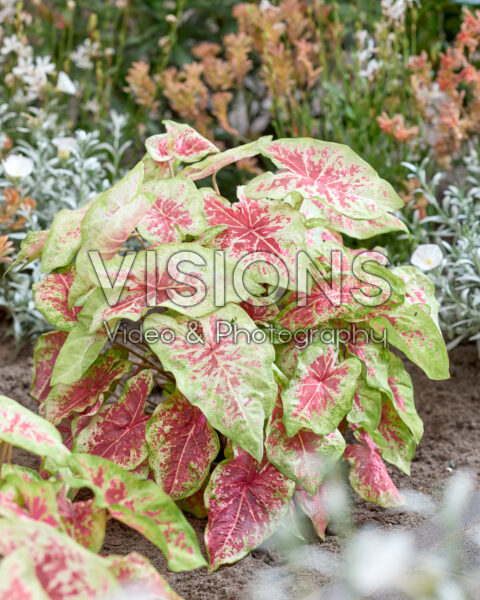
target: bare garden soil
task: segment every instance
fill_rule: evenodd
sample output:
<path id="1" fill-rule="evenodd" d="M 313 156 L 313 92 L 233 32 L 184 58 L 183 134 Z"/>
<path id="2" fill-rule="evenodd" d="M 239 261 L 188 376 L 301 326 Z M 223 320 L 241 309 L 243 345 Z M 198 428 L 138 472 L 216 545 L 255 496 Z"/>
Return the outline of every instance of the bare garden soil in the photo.
<path id="1" fill-rule="evenodd" d="M 398 488 L 411 488 L 438 498 L 446 479 L 457 469 L 469 469 L 477 476 L 480 472 L 480 363 L 475 345 L 464 345 L 451 352 L 451 380 L 431 383 L 418 368 L 409 363 L 407 367 L 413 378 L 416 395 L 416 405 L 425 426 L 425 434 L 412 465 L 411 478 L 394 469 L 390 471 Z M 206 569 L 184 573 L 168 572 L 162 553 L 139 534 L 115 521 L 109 521 L 103 550 L 104 554 L 126 554 L 135 550 L 148 557 L 179 594 L 187 600 L 250 600 L 252 587 L 266 576 L 283 577 L 285 560 L 280 551 L 276 551 L 271 543 L 257 550 L 235 565 L 224 567 L 209 576 Z M 0 394 L 7 395 L 36 412 L 37 404 L 28 394 L 33 370 L 32 348 L 25 348 L 16 356 L 12 340 L 3 337 L 7 324 L 0 323 L 0 384 Z M 421 524 L 424 518 L 407 512 L 386 510 L 356 499 L 354 517 L 356 525 L 374 522 L 384 528 L 401 527 L 413 528 Z M 327 581 L 320 576 L 306 569 L 292 575 L 289 584 L 291 598 L 307 594 Z M 35 468 L 39 466 L 37 459 L 20 450 L 15 450 L 12 461 Z M 327 532 L 326 542 L 317 544 L 324 550 L 336 552 L 339 548 L 337 536 Z M 205 521 L 191 518 L 191 522 L 202 544 Z"/>

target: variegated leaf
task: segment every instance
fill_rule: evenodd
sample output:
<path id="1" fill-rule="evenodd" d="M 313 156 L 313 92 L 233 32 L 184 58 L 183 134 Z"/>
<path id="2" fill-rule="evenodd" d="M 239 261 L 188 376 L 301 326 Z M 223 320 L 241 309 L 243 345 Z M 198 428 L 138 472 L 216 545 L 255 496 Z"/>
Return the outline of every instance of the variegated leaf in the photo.
<path id="1" fill-rule="evenodd" d="M 87 300 L 83 310 L 92 315 L 90 322 L 90 331 L 95 331 L 105 323 L 122 318 L 136 321 L 153 307 L 163 306 L 193 317 L 201 316 L 213 311 L 218 305 L 229 302 L 239 302 L 240 298 L 235 289 L 233 282 L 234 263 L 226 262 L 224 270 L 215 268 L 215 256 L 213 250 L 194 243 L 164 244 L 153 250 L 138 253 L 125 281 L 119 273 L 125 274 L 122 269 L 123 258 L 114 259 L 105 264 L 109 279 L 116 282 L 111 289 L 99 288 L 92 293 Z M 253 288 L 253 292 L 263 293 L 263 286 L 253 284 L 251 278 L 245 277 L 247 289 Z M 217 300 L 216 291 L 224 288 L 224 298 Z"/>
<path id="2" fill-rule="evenodd" d="M 47 597 L 53 599 L 70 600 L 85 598 L 100 600 L 113 595 L 119 588 L 113 575 L 109 572 L 103 559 L 83 548 L 73 540 L 66 535 L 45 524 L 34 521 L 21 521 L 6 519 L 0 519 L 0 554 L 8 555 L 22 549 L 26 551 L 34 566 L 36 575 Z"/>
<path id="3" fill-rule="evenodd" d="M 46 240 L 49 234 L 49 230 L 42 230 L 40 231 L 29 231 L 21 243 L 20 250 L 14 262 L 8 267 L 7 272 L 24 261 L 26 261 L 26 265 L 40 257 Z"/>
<path id="4" fill-rule="evenodd" d="M 408 427 L 404 424 L 390 400 L 385 399 L 381 409 L 381 417 L 378 426 L 375 430 L 368 430 L 371 437 L 379 448 L 383 459 L 396 466 L 408 475 L 410 475 L 410 463 L 415 453 L 416 445 L 415 440 Z"/>
<path id="5" fill-rule="evenodd" d="M 255 258 L 276 267 L 282 287 L 294 287 L 296 279 L 296 258 L 299 251 L 304 248 L 306 232 L 301 215 L 287 204 L 258 200 L 252 200 L 245 196 L 240 187 L 238 193 L 239 202 L 232 204 L 211 191 L 205 191 L 203 197 L 206 218 L 209 226 L 226 226 L 225 230 L 217 235 L 210 243 L 215 247 L 225 250 L 228 256 L 236 261 L 255 252 L 257 254 Z M 256 267 L 262 275 L 267 275 L 270 270 L 263 267 Z"/>
<path id="6" fill-rule="evenodd" d="M 412 433 L 417 444 L 420 442 L 423 434 L 423 424 L 415 408 L 413 384 L 410 376 L 406 371 L 401 359 L 394 354 L 390 352 L 390 359 L 388 377 L 388 382 L 389 386 L 387 394 L 393 402 L 399 417 L 408 427 Z"/>
<path id="7" fill-rule="evenodd" d="M 42 272 L 49 272 L 69 264 L 74 257 L 81 243 L 81 223 L 91 203 L 91 202 L 85 206 L 75 210 L 64 209 L 59 212 L 54 219 L 48 236 L 45 243 L 42 254 Z"/>
<path id="8" fill-rule="evenodd" d="M 97 505 L 105 507 L 113 517 L 138 531 L 159 548 L 166 556 L 169 568 L 174 571 L 194 569 L 205 565 L 205 561 L 201 553 L 193 530 L 180 510 L 166 493 L 152 481 L 143 481 L 111 462 L 98 456 L 84 455 L 72 455 L 70 466 L 77 476 L 76 486 L 86 485 L 95 492 Z"/>
<path id="9" fill-rule="evenodd" d="M 68 295 L 75 276 L 75 267 L 73 266 L 63 271 L 48 275 L 34 285 L 34 297 L 36 309 L 56 328 L 65 331 L 70 331 L 77 325 L 77 316 L 80 310 L 79 307 L 70 308 L 68 304 Z"/>
<path id="10" fill-rule="evenodd" d="M 217 434 L 208 423 L 207 419 L 200 409 L 190 403 L 182 394 L 177 391 L 164 402 L 158 406 L 148 424 L 146 437 L 148 442 L 150 462 L 157 482 L 173 499 L 178 500 L 190 496 L 200 488 L 209 472 L 210 466 L 218 453 L 220 446 Z"/>
<path id="11" fill-rule="evenodd" d="M 260 344 L 249 343 L 244 332 L 236 340 L 233 334 L 221 336 L 233 322 L 237 328 L 251 333 L 256 330 L 255 325 L 241 308 L 231 303 L 224 307 L 190 325 L 186 317 L 175 319 L 169 316 L 154 314 L 145 319 L 145 329 L 155 328 L 159 331 L 168 328 L 175 332 L 176 338 L 171 344 L 163 344 L 159 341 L 150 346 L 160 359 L 164 367 L 175 375 L 178 388 L 190 402 L 202 410 L 211 425 L 260 460 L 263 453 L 263 431 L 264 419 L 272 413 L 277 391 L 273 375 L 274 350 L 268 342 Z"/>
<path id="12" fill-rule="evenodd" d="M 234 459 L 228 459 L 219 464 L 213 472 L 205 494 L 206 504 L 208 512 L 208 523 L 205 533 L 205 540 L 210 560 L 210 570 L 214 571 L 224 564 L 231 564 L 242 558 L 268 538 L 277 528 L 287 511 L 294 491 L 294 483 L 281 474 L 265 457 L 260 463 L 239 447 L 234 447 Z"/>
<path id="13" fill-rule="evenodd" d="M 191 514 L 199 519 L 203 519 L 208 516 L 208 512 L 205 506 L 204 496 L 205 490 L 208 484 L 209 479 L 204 481 L 204 483 L 200 489 L 193 494 L 183 499 L 178 501 L 177 504 L 182 511 Z"/>
<path id="14" fill-rule="evenodd" d="M 57 357 L 67 337 L 67 333 L 63 331 L 52 331 L 41 335 L 36 342 L 34 350 L 34 370 L 33 379 L 30 391 L 31 396 L 39 402 L 43 402 L 48 395 L 51 389 L 50 384 L 50 380 Z"/>
<path id="15" fill-rule="evenodd" d="M 51 596 L 47 595 L 36 574 L 35 566 L 27 550 L 20 548 L 1 560 L 0 565 L 0 580 L 2 584 L 0 591 L 0 600 L 51 600 Z"/>
<path id="16" fill-rule="evenodd" d="M 318 536 L 325 541 L 325 531 L 329 521 L 329 513 L 328 509 L 327 498 L 329 491 L 328 484 L 324 482 L 314 494 L 311 494 L 300 486 L 297 486 L 294 497 L 297 503 L 310 520 Z"/>
<path id="17" fill-rule="evenodd" d="M 154 600 L 182 600 L 171 588 L 165 580 L 145 557 L 135 552 L 133 552 L 125 556 L 112 555 L 105 559 L 110 565 L 110 569 L 117 581 L 128 593 L 133 599 L 142 598 Z"/>
<path id="18" fill-rule="evenodd" d="M 382 408 L 382 400 L 380 390 L 367 386 L 369 385 L 361 378 L 357 382 L 357 386 L 353 398 L 352 408 L 347 415 L 347 420 L 351 423 L 364 428 L 369 431 L 373 431 L 379 426 Z"/>
<path id="19" fill-rule="evenodd" d="M 275 175 L 268 172 L 257 177 L 248 184 L 246 194 L 254 198 L 284 199 L 291 191 L 299 192 L 306 198 L 316 198 L 343 215 L 356 219 L 370 219 L 381 216 L 388 210 L 393 210 L 404 207 L 404 203 L 395 192 L 390 184 L 380 178 L 373 168 L 364 161 L 347 146 L 305 138 L 298 139 L 283 139 L 261 144 L 262 153 L 271 159 L 281 171 Z"/>
<path id="20" fill-rule="evenodd" d="M 82 546 L 96 553 L 102 548 L 105 535 L 106 523 L 106 509 L 96 506 L 94 499 L 74 502 L 68 499 L 64 493 L 61 493 L 58 498 L 58 512 L 60 516 L 63 528 L 68 535 Z"/>
<path id="21" fill-rule="evenodd" d="M 392 214 L 387 212 L 374 219 L 365 219 L 350 218 L 342 214 L 321 200 L 316 198 L 310 198 L 303 201 L 301 208 L 301 212 L 305 215 L 307 219 L 313 219 L 318 220 L 317 223 L 334 230 L 345 234 L 353 238 L 362 240 L 393 231 L 403 231 L 408 232 L 407 226 L 399 219 Z M 315 232 L 316 228 L 310 230 Z"/>
<path id="22" fill-rule="evenodd" d="M 349 477 L 352 487 L 359 496 L 370 502 L 376 503 L 383 507 L 393 507 L 401 505 L 404 501 L 402 496 L 392 481 L 384 464 L 380 456 L 378 447 L 373 441 L 366 431 L 359 433 L 359 440 L 363 443 L 355 445 L 348 445 L 345 451 L 344 458 L 350 462 L 350 470 Z"/>
<path id="23" fill-rule="evenodd" d="M 145 440 L 145 429 L 149 417 L 145 412 L 146 399 L 150 393 L 153 386 L 153 377 L 150 371 L 144 370 L 128 380 L 123 390 L 119 400 L 112 404 L 104 406 L 81 431 L 76 437 L 73 448 L 74 452 L 85 452 L 106 458 L 128 470 L 134 469 L 144 461 L 148 454 L 147 444 Z"/>
<path id="24" fill-rule="evenodd" d="M 69 451 L 62 443 L 61 435 L 54 426 L 6 396 L 0 396 L 0 439 L 8 443 L 44 457 L 50 457 L 61 465 L 69 456 Z"/>
<path id="25" fill-rule="evenodd" d="M 226 166 L 243 159 L 253 157 L 260 153 L 260 143 L 263 141 L 267 142 L 271 140 L 271 136 L 266 136 L 253 142 L 233 148 L 206 158 L 196 164 L 188 166 L 181 171 L 180 175 L 194 181 L 206 178 L 216 173 Z"/>
<path id="26" fill-rule="evenodd" d="M 155 202 L 139 223 L 137 228 L 142 237 L 152 244 L 159 244 L 179 242 L 187 235 L 199 236 L 206 228 L 206 221 L 203 212 L 203 207 L 201 196 L 196 187 L 190 180 L 178 177 L 177 178 L 160 180 L 145 184 L 143 188 L 144 192 L 155 195 Z"/>
<path id="27" fill-rule="evenodd" d="M 103 259 L 107 260 L 113 258 L 126 241 L 130 233 L 134 230 L 145 214 L 149 210 L 155 199 L 141 192 L 143 177 L 143 164 L 139 163 L 135 168 L 126 175 L 123 179 L 108 190 L 99 195 L 89 208 L 83 219 L 81 226 L 81 246 L 85 251 L 94 250 L 100 252 Z"/>
<path id="28" fill-rule="evenodd" d="M 366 382 L 371 388 L 375 388 L 383 392 L 389 392 L 388 379 L 389 363 L 390 357 L 386 341 L 380 342 L 376 342 L 373 338 L 373 332 L 355 324 L 350 324 L 345 327 L 349 330 L 349 340 L 345 345 L 348 356 L 356 356 L 362 363 L 362 371 Z"/>
<path id="29" fill-rule="evenodd" d="M 18 473 L 11 473 L 4 478 L 8 484 L 13 486 L 21 496 L 21 502 L 23 509 L 30 519 L 42 522 L 59 529 L 61 521 L 58 509 L 57 494 L 59 490 L 59 485 L 53 482 L 40 480 L 34 480 L 28 481 Z"/>
<path id="30" fill-rule="evenodd" d="M 281 472 L 314 495 L 331 465 L 341 459 L 345 448 L 345 442 L 338 429 L 324 436 L 319 436 L 308 429 L 301 429 L 292 437 L 288 437 L 283 422 L 283 410 L 280 397 L 267 425 L 265 447 L 267 456 L 270 462 Z"/>
<path id="31" fill-rule="evenodd" d="M 326 346 L 319 342 L 315 342 L 301 353 L 297 367 L 296 374 L 282 394 L 282 398 L 284 409 L 284 422 L 287 434 L 292 437 L 302 428 L 311 430 L 318 435 L 325 435 L 333 432 L 351 409 L 353 396 L 361 369 L 359 361 L 353 358 L 340 362 L 338 358 L 338 352 L 331 346 Z"/>
<path id="32" fill-rule="evenodd" d="M 58 384 L 53 387 L 44 403 L 45 416 L 50 422 L 57 424 L 72 413 L 81 413 L 96 403 L 110 387 L 117 380 L 130 371 L 132 365 L 126 358 L 128 353 L 120 349 L 110 349 L 102 355 L 93 363 L 82 377 L 71 385 Z"/>
<path id="33" fill-rule="evenodd" d="M 218 153 L 219 149 L 207 139 L 202 136 L 190 126 L 167 120 L 163 120 L 166 129 L 166 133 L 152 136 L 146 140 L 145 145 L 148 153 L 155 162 L 159 163 L 176 159 L 182 162 L 189 163 L 196 162 L 208 154 Z"/>

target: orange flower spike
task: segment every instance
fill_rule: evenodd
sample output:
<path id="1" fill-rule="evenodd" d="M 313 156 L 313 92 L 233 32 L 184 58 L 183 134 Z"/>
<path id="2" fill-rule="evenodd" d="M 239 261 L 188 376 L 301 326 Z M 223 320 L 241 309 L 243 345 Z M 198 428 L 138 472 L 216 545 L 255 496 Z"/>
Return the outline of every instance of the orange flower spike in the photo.
<path id="1" fill-rule="evenodd" d="M 246 75 L 253 67 L 253 63 L 248 57 L 252 49 L 252 40 L 246 33 L 231 33 L 226 35 L 223 39 L 225 46 L 226 59 L 232 69 L 237 87 L 241 87 L 242 84 Z"/>
<path id="2" fill-rule="evenodd" d="M 10 256 L 14 250 L 12 241 L 9 240 L 8 235 L 0 236 L 0 263 L 7 264 L 13 262 L 13 258 Z"/>
<path id="3" fill-rule="evenodd" d="M 233 97 L 233 95 L 229 92 L 218 92 L 212 95 L 212 112 L 215 117 L 223 128 L 227 132 L 234 136 L 238 136 L 239 132 L 230 125 L 228 121 L 228 106 Z"/>

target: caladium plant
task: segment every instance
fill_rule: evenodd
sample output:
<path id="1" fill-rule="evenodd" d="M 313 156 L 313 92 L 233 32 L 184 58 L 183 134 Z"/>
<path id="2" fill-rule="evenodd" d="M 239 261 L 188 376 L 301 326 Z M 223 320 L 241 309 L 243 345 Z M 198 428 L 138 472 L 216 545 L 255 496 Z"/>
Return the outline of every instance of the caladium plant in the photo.
<path id="1" fill-rule="evenodd" d="M 448 378 L 448 357 L 437 323 L 438 306 L 429 280 L 413 268 L 388 268 L 384 254 L 348 248 L 341 234 L 362 240 L 385 232 L 405 229 L 394 213 L 404 205 L 391 186 L 348 147 L 310 139 L 261 140 L 223 153 L 189 127 L 167 122 L 165 132 L 146 141 L 147 154 L 122 181 L 96 198 L 83 213 L 59 214 L 49 231 L 24 244 L 21 257 L 27 261 L 41 259 L 46 278 L 36 288 L 37 307 L 57 330 L 39 338 L 35 351 L 35 378 L 31 389 L 42 415 L 58 426 L 68 447 L 98 457 L 81 459 L 79 468 L 90 477 L 104 459 L 110 459 L 139 479 L 153 478 L 183 509 L 209 518 L 205 536 L 211 569 L 236 561 L 267 539 L 294 505 L 309 516 L 317 533 L 323 536 L 327 520 L 324 479 L 332 464 L 343 460 L 350 465 L 350 483 L 361 497 L 388 507 L 402 501 L 384 461 L 407 472 L 423 426 L 415 410 L 411 380 L 391 346 L 399 349 L 434 379 Z M 260 154 L 273 167 L 237 189 L 237 199 L 222 196 L 215 175 L 226 165 Z M 135 521 L 136 506 L 112 512 L 120 519 L 131 518 L 142 531 L 142 519 Z M 102 501 L 122 491 L 106 490 L 98 481 L 94 490 Z"/>

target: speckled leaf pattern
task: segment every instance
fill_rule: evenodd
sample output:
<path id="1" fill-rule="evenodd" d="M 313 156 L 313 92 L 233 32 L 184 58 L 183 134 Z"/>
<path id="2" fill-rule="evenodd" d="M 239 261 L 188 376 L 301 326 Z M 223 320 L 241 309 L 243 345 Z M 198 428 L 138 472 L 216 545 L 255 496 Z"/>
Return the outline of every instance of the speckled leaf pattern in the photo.
<path id="1" fill-rule="evenodd" d="M 29 231 L 21 243 L 20 250 L 14 262 L 9 266 L 8 271 L 24 261 L 28 264 L 38 258 L 42 255 L 43 248 L 50 232 L 49 230 L 43 230 L 39 231 Z"/>
<path id="2" fill-rule="evenodd" d="M 120 296 L 117 301 L 111 294 L 117 294 L 118 289 L 115 285 L 112 292 L 99 288 L 92 293 L 85 304 L 84 310 L 93 314 L 90 323 L 90 331 L 94 331 L 105 323 L 121 317 L 136 321 L 154 306 L 164 306 L 193 317 L 201 316 L 213 311 L 220 302 L 215 296 L 215 291 L 225 284 L 225 302 L 241 300 L 234 288 L 232 275 L 234 266 L 233 262 L 227 262 L 224 272 L 215 268 L 214 250 L 194 243 L 164 244 L 151 251 L 156 269 L 148 268 L 147 252 L 138 252 Z M 111 261 L 105 265 L 111 281 L 114 281 L 122 266 L 122 258 Z M 263 287 L 258 286 L 252 289 L 262 293 Z M 246 285 L 251 289 L 250 278 L 246 277 Z M 175 274 L 174 269 L 179 270 L 183 275 Z M 188 299 L 195 294 L 198 295 L 192 300 Z"/>
<path id="3" fill-rule="evenodd" d="M 117 380 L 130 371 L 131 363 L 125 359 L 127 352 L 122 350 L 110 349 L 100 356 L 79 380 L 70 385 L 60 384 L 54 385 L 44 403 L 45 417 L 51 422 L 56 425 L 72 413 L 81 413 L 96 403 L 110 387 Z"/>
<path id="4" fill-rule="evenodd" d="M 81 226 L 81 247 L 85 250 L 95 250 L 101 253 L 103 260 L 113 258 L 154 202 L 154 198 L 141 193 L 141 187 L 143 179 L 143 164 L 140 163 L 119 182 L 110 189 L 100 194 L 90 207 L 83 219 Z"/>
<path id="5" fill-rule="evenodd" d="M 138 230 L 142 237 L 152 244 L 161 244 L 179 242 L 187 235 L 197 236 L 205 231 L 206 225 L 201 196 L 195 185 L 188 179 L 178 177 L 147 183 L 143 188 L 145 192 L 155 196 L 155 202 L 139 223 Z"/>
<path id="6" fill-rule="evenodd" d="M 378 426 L 380 421 L 382 406 L 382 398 L 379 390 L 368 386 L 364 379 L 358 379 L 357 386 L 353 398 L 352 407 L 347 416 L 347 420 L 351 423 L 371 431 L 375 430 Z"/>
<path id="7" fill-rule="evenodd" d="M 113 517 L 138 531 L 159 548 L 164 554 L 171 570 L 180 571 L 198 568 L 205 565 L 193 530 L 180 510 L 166 493 L 152 481 L 143 481 L 108 460 L 95 456 L 83 454 L 72 457 L 69 465 L 78 476 L 78 484 L 83 482 L 95 492 L 97 505 L 105 507 Z"/>
<path id="8" fill-rule="evenodd" d="M 395 465 L 409 476 L 410 474 L 410 464 L 415 452 L 416 444 L 413 436 L 408 428 L 400 418 L 396 410 L 390 400 L 385 399 L 381 408 L 381 417 L 377 428 L 372 431 L 369 430 L 370 436 L 379 448 L 383 459 Z"/>
<path id="9" fill-rule="evenodd" d="M 58 510 L 61 520 L 63 528 L 68 535 L 78 543 L 92 552 L 99 552 L 102 548 L 105 535 L 107 513 L 104 508 L 96 506 L 94 499 L 72 502 L 63 493 L 58 496 Z"/>
<path id="10" fill-rule="evenodd" d="M 124 387 L 119 400 L 100 409 L 90 422 L 77 436 L 73 447 L 73 451 L 88 453 L 106 458 L 128 470 L 132 470 L 143 462 L 149 453 L 145 439 L 145 429 L 149 417 L 145 412 L 146 399 L 150 393 L 153 386 L 153 374 L 145 369 L 128 380 Z"/>
<path id="11" fill-rule="evenodd" d="M 229 149 L 225 151 L 206 158 L 203 160 L 193 165 L 189 165 L 180 172 L 180 175 L 194 181 L 206 178 L 216 173 L 228 165 L 246 158 L 250 158 L 259 154 L 261 141 L 267 141 L 271 140 L 271 136 L 267 136 L 258 140 L 235 148 Z"/>
<path id="12" fill-rule="evenodd" d="M 290 282 L 281 280 L 283 287 L 290 287 L 296 279 L 295 270 L 297 253 L 304 247 L 305 231 L 301 215 L 287 204 L 248 199 L 240 188 L 238 192 L 239 201 L 233 205 L 213 192 L 204 192 L 204 202 L 206 218 L 209 226 L 226 226 L 225 230 L 217 235 L 210 243 L 216 247 L 225 250 L 230 258 L 237 260 L 254 252 L 259 253 L 257 259 L 276 266 L 281 276 L 287 268 Z"/>
<path id="13" fill-rule="evenodd" d="M 388 377 L 389 388 L 387 394 L 392 401 L 400 418 L 409 428 L 412 433 L 417 444 L 420 442 L 423 434 L 423 424 L 415 408 L 413 384 L 410 376 L 406 371 L 402 361 L 399 357 L 390 352 L 390 357 Z"/>
<path id="14" fill-rule="evenodd" d="M 310 520 L 317 535 L 323 540 L 325 540 L 325 531 L 329 521 L 329 516 L 327 498 L 329 491 L 327 483 L 321 485 L 315 494 L 311 494 L 300 486 L 297 486 L 294 498 L 297 503 Z"/>
<path id="15" fill-rule="evenodd" d="M 58 329 L 65 331 L 71 331 L 77 323 L 77 316 L 80 310 L 79 307 L 70 308 L 68 304 L 68 295 L 75 276 L 75 267 L 60 272 L 48 275 L 34 285 L 34 297 L 36 308 L 47 320 L 52 325 Z"/>
<path id="16" fill-rule="evenodd" d="M 204 482 L 204 483 L 200 489 L 190 496 L 177 501 L 177 504 L 181 510 L 188 513 L 193 515 L 197 518 L 202 519 L 207 518 L 208 512 L 205 506 L 204 495 L 205 490 L 207 486 L 209 479 Z"/>
<path id="17" fill-rule="evenodd" d="M 190 402 L 202 410 L 212 426 L 260 460 L 263 453 L 263 427 L 265 418 L 271 414 L 277 393 L 272 366 L 274 358 L 273 347 L 267 342 L 253 346 L 249 344 L 245 335 L 239 335 L 236 341 L 233 335 L 219 339 L 218 333 L 225 323 L 234 322 L 238 328 L 253 332 L 256 326 L 240 307 L 230 304 L 205 317 L 200 318 L 196 326 L 200 335 L 198 343 L 188 343 L 189 339 L 195 342 L 195 336 L 189 335 L 188 319 L 184 317 L 177 319 L 162 315 L 151 315 L 145 321 L 145 327 L 159 330 L 170 328 L 176 333 L 176 340 L 170 344 L 155 343 L 150 346 L 160 359 L 165 368 L 175 375 L 178 388 Z"/>
<path id="18" fill-rule="evenodd" d="M 234 447 L 234 459 L 228 459 L 219 464 L 212 474 L 205 496 L 208 513 L 208 523 L 205 533 L 205 539 L 210 561 L 210 570 L 213 571 L 222 565 L 236 562 L 257 547 L 273 533 L 280 523 L 287 511 L 294 491 L 294 483 L 281 474 L 265 457 L 260 463 L 239 447 Z"/>
<path id="19" fill-rule="evenodd" d="M 438 315 L 440 307 L 440 303 L 435 296 L 435 286 L 428 276 L 412 266 L 397 267 L 392 271 L 405 282 L 406 290 L 406 297 L 405 299 L 407 304 L 421 304 L 438 326 Z"/>
<path id="20" fill-rule="evenodd" d="M 105 559 L 109 563 L 111 571 L 120 585 L 125 589 L 133 600 L 140 598 L 155 600 L 182 600 L 171 588 L 165 580 L 145 557 L 135 552 L 133 552 L 125 556 L 119 556 L 113 555 Z"/>
<path id="21" fill-rule="evenodd" d="M 348 356 L 356 356 L 362 363 L 362 369 L 366 383 L 371 387 L 387 393 L 389 390 L 388 377 L 390 357 L 387 344 L 374 341 L 370 331 L 366 327 L 366 334 L 362 324 L 357 327 L 355 324 L 349 327 L 350 333 L 350 340 L 345 345 Z"/>
<path id="22" fill-rule="evenodd" d="M 25 550 L 33 563 L 36 576 L 48 598 L 65 600 L 84 599 L 99 599 L 111 596 L 118 590 L 118 586 L 113 575 L 108 570 L 102 558 L 88 551 L 64 534 L 43 523 L 32 521 L 16 521 L 8 519 L 0 519 L 0 554 L 8 555 L 18 550 Z"/>
<path id="23" fill-rule="evenodd" d="M 300 356 L 295 377 L 291 380 L 289 385 L 282 393 L 282 398 L 284 409 L 284 419 L 287 435 L 292 436 L 303 428 L 311 430 L 318 435 L 326 435 L 334 431 L 352 407 L 352 400 L 356 387 L 356 383 L 360 373 L 360 364 L 357 359 L 350 359 L 340 362 L 338 358 L 338 353 L 333 346 L 327 346 L 317 342 L 303 351 Z"/>
<path id="24" fill-rule="evenodd" d="M 69 450 L 63 445 L 61 435 L 54 426 L 6 396 L 0 396 L 0 439 L 8 443 L 39 455 L 52 458 L 60 464 L 68 458 Z"/>
<path id="25" fill-rule="evenodd" d="M 357 219 L 370 219 L 380 216 L 388 210 L 393 210 L 403 207 L 404 203 L 395 192 L 389 183 L 379 177 L 376 171 L 351 150 L 347 146 L 305 138 L 297 139 L 282 139 L 262 144 L 262 153 L 271 159 L 281 171 L 277 174 L 267 173 L 259 176 L 248 184 L 246 191 L 251 197 L 260 198 L 284 199 L 291 191 L 299 192 L 306 198 L 316 198 L 343 215 Z"/>
<path id="26" fill-rule="evenodd" d="M 386 330 L 389 343 L 399 349 L 425 372 L 430 379 L 441 380 L 449 378 L 449 364 L 448 355 L 442 335 L 435 322 L 428 313 L 423 310 L 421 304 L 407 304 L 390 308 L 384 306 L 382 313 L 368 321 L 368 325 L 380 336 Z"/>
<path id="27" fill-rule="evenodd" d="M 200 409 L 190 403 L 182 394 L 177 391 L 165 401 L 158 406 L 149 422 L 146 437 L 148 442 L 150 462 L 157 482 L 173 499 L 178 500 L 190 496 L 200 488 L 209 472 L 210 466 L 218 453 L 220 445 L 217 434 L 208 423 L 207 419 Z"/>
<path id="28" fill-rule="evenodd" d="M 155 162 L 163 162 L 177 159 L 182 162 L 191 163 L 198 161 L 208 154 L 218 153 L 219 149 L 211 142 L 196 131 L 191 127 L 187 125 L 167 120 L 162 121 L 166 128 L 166 133 L 152 136 L 146 140 L 145 145 L 148 153 Z"/>
<path id="29" fill-rule="evenodd" d="M 51 600 L 44 590 L 40 582 L 37 578 L 34 565 L 27 551 L 20 549 L 5 557 L 0 563 L 0 580 L 2 584 L 0 591 L 0 600 Z"/>
<path id="30" fill-rule="evenodd" d="M 265 448 L 268 459 L 282 473 L 313 494 L 317 491 L 326 473 L 331 465 L 341 459 L 345 448 L 345 442 L 338 429 L 324 436 L 319 436 L 308 429 L 300 429 L 296 435 L 288 438 L 283 421 L 283 410 L 280 397 L 270 418 L 266 432 Z"/>
<path id="31" fill-rule="evenodd" d="M 57 500 L 58 486 L 49 481 L 37 480 L 26 481 L 22 476 L 17 473 L 12 473 L 5 477 L 7 484 L 12 485 L 20 495 L 22 508 L 28 518 L 36 521 L 40 521 L 56 528 L 60 527 L 61 520 L 58 510 L 58 504 Z"/>
<path id="32" fill-rule="evenodd" d="M 80 246 L 81 240 L 81 223 L 89 207 L 90 203 L 87 206 L 74 210 L 65 209 L 60 211 L 54 219 L 44 246 L 42 254 L 42 272 L 48 272 L 69 264 Z"/>
<path id="33" fill-rule="evenodd" d="M 350 218 L 342 214 L 327 204 L 316 198 L 304 199 L 301 210 L 308 219 L 321 219 L 327 227 L 356 239 L 367 239 L 385 233 L 393 231 L 408 231 L 407 226 L 399 219 L 392 214 L 387 212 L 374 219 L 362 219 Z"/>
<path id="34" fill-rule="evenodd" d="M 51 389 L 50 384 L 51 375 L 57 358 L 61 348 L 68 334 L 63 331 L 52 331 L 41 335 L 36 342 L 34 349 L 34 371 L 32 385 L 30 391 L 31 396 L 39 402 L 43 402 L 48 395 Z"/>
<path id="35" fill-rule="evenodd" d="M 361 432 L 359 438 L 362 443 L 354 445 L 348 445 L 345 452 L 344 457 L 350 464 L 349 478 L 352 486 L 356 493 L 362 498 L 370 502 L 376 503 L 383 507 L 393 507 L 401 505 L 404 501 L 402 496 L 392 481 L 379 452 L 378 446 L 373 441 L 367 432 Z"/>

